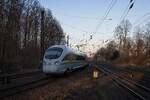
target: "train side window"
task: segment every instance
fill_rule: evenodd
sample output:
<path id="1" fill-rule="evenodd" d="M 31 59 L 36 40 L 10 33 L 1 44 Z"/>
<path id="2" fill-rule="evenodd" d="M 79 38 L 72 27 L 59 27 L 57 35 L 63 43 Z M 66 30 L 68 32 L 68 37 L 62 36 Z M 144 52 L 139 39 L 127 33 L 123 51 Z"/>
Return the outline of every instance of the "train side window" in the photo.
<path id="1" fill-rule="evenodd" d="M 77 60 L 85 60 L 85 57 L 83 56 L 78 55 L 76 59 Z"/>
<path id="2" fill-rule="evenodd" d="M 69 54 L 64 57 L 63 61 L 72 61 L 76 60 L 76 55 L 74 54 Z"/>

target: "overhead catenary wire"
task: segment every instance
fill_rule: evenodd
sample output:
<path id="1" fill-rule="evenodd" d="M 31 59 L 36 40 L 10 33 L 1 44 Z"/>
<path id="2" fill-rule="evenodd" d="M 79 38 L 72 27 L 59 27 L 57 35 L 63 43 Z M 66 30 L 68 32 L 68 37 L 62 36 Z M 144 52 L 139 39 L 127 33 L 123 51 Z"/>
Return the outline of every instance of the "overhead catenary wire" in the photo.
<path id="1" fill-rule="evenodd" d="M 99 22 L 96 27 L 94 33 L 96 33 L 105 20 L 110 12 L 114 6 L 116 4 L 117 0 L 113 1 L 115 0 L 112 0 L 110 4 L 109 3 L 109 7 L 104 15 L 102 19 L 103 20 Z"/>
<path id="2" fill-rule="evenodd" d="M 63 23 L 61 21 L 61 25 L 62 24 L 75 30 L 80 31 L 86 33 L 92 33 L 88 31 L 77 27 L 73 26 L 69 24 Z M 89 40 L 93 37 L 90 35 L 89 35 L 90 36 L 88 40 Z M 102 33 L 101 35 L 105 35 L 104 34 L 106 35 L 106 33 Z M 87 40 L 87 39 L 86 38 L 86 40 Z"/>
<path id="3" fill-rule="evenodd" d="M 94 32 L 90 35 L 90 39 L 88 40 L 92 40 L 93 39 L 93 35 L 97 33 L 98 30 L 103 23 L 106 19 L 108 15 L 114 6 L 116 4 L 117 0 L 113 1 L 115 0 L 112 0 L 109 5 L 108 8 L 105 13 L 104 16 L 103 16 L 101 21 L 99 22 L 98 23 L 96 27 Z"/>
<path id="4" fill-rule="evenodd" d="M 150 12 L 148 12 L 146 13 L 135 21 L 133 24 L 133 25 L 137 26 L 141 24 L 147 20 L 150 19 Z M 145 18 L 146 18 L 146 19 L 145 20 Z"/>
<path id="5" fill-rule="evenodd" d="M 62 23 L 60 24 L 62 24 L 75 30 L 76 30 L 86 33 L 91 33 L 87 31 L 76 27 L 65 23 L 60 22 Z M 91 38 L 91 34 L 90 37 L 89 39 L 84 39 L 86 40 L 82 39 L 83 40 L 79 42 L 86 42 L 83 44 L 88 44 L 88 41 L 92 40 L 90 38 Z M 105 34 L 107 33 L 102 33 Z"/>
<path id="6" fill-rule="evenodd" d="M 101 19 L 94 17 L 80 16 L 73 15 L 64 13 L 60 13 L 64 16 L 73 17 L 83 19 L 87 19 L 91 20 L 89 19 L 95 20 L 99 20 L 103 21 L 106 20 L 107 17 L 109 13 L 115 4 L 117 0 L 112 0 L 107 11 L 102 19 Z M 65 23 L 61 23 L 64 25 L 76 30 L 86 33 L 92 33 L 87 31 L 76 27 Z M 57 11 L 55 10 L 53 9 L 53 11 Z M 90 37 L 91 38 L 92 38 L 91 34 Z M 107 19 L 110 20 L 112 19 Z M 103 22 L 102 21 L 102 23 L 103 23 Z"/>
<path id="7" fill-rule="evenodd" d="M 112 0 L 109 5 L 103 17 L 102 16 L 102 20 L 98 22 L 98 23 L 94 31 L 90 36 L 90 38 L 88 42 L 91 42 L 89 41 L 93 39 L 93 35 L 97 33 L 98 30 L 106 19 L 110 12 L 114 6 L 116 4 L 117 0 Z"/>
<path id="8" fill-rule="evenodd" d="M 150 20 L 150 12 L 148 12 L 146 13 L 135 21 L 133 24 L 134 26 L 138 26 L 142 24 L 148 20 Z M 129 2 L 130 5 L 128 9 L 128 12 L 130 11 L 130 8 L 131 10 L 134 5 L 136 0 L 130 0 L 130 4 Z M 126 16 L 122 19 L 124 20 L 127 15 L 124 15 Z M 127 14 L 128 14 L 128 13 L 127 13 Z"/>
<path id="9" fill-rule="evenodd" d="M 85 20 L 99 20 L 99 18 L 98 17 L 86 16 L 79 16 L 66 13 L 54 10 L 51 11 L 56 12 L 62 15 L 63 16 L 75 18 Z"/>
<path id="10" fill-rule="evenodd" d="M 148 20 L 150 20 L 150 16 L 138 24 L 134 26 L 138 26 L 141 25 Z"/>
<path id="11" fill-rule="evenodd" d="M 126 14 L 124 16 L 122 20 L 124 20 L 128 14 L 129 12 L 132 8 L 134 4 L 134 2 L 131 4 L 130 4 Z"/>
<path id="12" fill-rule="evenodd" d="M 125 19 L 129 13 L 129 12 L 133 7 L 135 3 L 136 0 L 130 0 L 130 1 L 124 11 L 120 18 L 120 20 L 118 24 L 115 26 L 119 26 L 118 25 L 121 21 L 125 20 Z"/>
<path id="13" fill-rule="evenodd" d="M 69 24 L 63 23 L 62 22 L 60 23 L 71 28 L 85 33 L 91 33 L 87 31 L 77 27 L 73 26 Z"/>
<path id="14" fill-rule="evenodd" d="M 130 2 L 125 9 L 123 13 L 120 18 L 120 21 L 122 21 L 127 15 L 129 11 L 129 9 L 128 9 L 130 5 Z"/>
<path id="15" fill-rule="evenodd" d="M 124 11 L 120 18 L 120 21 L 124 20 L 126 16 L 127 16 L 129 12 L 132 8 L 135 2 L 135 0 L 130 0 L 130 1 Z"/>

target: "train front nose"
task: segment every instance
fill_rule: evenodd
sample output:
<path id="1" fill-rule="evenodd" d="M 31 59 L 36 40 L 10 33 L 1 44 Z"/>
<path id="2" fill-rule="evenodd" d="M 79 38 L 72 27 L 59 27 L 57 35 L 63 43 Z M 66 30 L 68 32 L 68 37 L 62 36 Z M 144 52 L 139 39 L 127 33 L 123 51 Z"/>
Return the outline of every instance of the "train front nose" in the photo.
<path id="1" fill-rule="evenodd" d="M 56 73 L 57 71 L 57 70 L 54 65 L 48 66 L 50 65 L 47 65 L 43 66 L 43 72 L 46 73 Z"/>
<path id="2" fill-rule="evenodd" d="M 48 73 L 52 73 L 57 71 L 57 67 L 53 64 L 49 62 L 43 62 L 43 72 Z"/>

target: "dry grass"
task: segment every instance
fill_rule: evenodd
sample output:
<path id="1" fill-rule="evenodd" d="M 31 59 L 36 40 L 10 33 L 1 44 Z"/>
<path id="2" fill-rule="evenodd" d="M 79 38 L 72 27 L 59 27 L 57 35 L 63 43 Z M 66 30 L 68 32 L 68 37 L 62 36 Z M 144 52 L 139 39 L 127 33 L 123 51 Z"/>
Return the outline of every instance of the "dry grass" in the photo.
<path id="1" fill-rule="evenodd" d="M 77 74 L 78 72 L 75 73 L 75 74 L 67 76 L 62 77 L 64 78 L 59 78 L 54 81 L 53 82 L 41 87 L 40 87 L 26 91 L 7 98 L 4 100 L 61 100 L 63 99 L 72 92 L 82 88 L 88 88 L 92 87 L 91 80 L 91 78 L 87 75 L 84 74 L 86 73 L 81 73 Z"/>

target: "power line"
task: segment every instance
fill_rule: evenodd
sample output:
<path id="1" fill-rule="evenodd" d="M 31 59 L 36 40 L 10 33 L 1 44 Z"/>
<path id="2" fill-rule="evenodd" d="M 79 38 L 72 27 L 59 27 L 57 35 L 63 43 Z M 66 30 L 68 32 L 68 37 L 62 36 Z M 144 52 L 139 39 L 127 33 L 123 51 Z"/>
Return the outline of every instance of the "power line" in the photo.
<path id="1" fill-rule="evenodd" d="M 137 26 L 143 23 L 146 20 L 150 19 L 149 17 L 150 17 L 150 12 L 145 13 L 144 15 L 137 19 L 137 20 L 133 23 L 135 26 Z M 145 19 L 144 21 L 144 19 L 145 17 L 148 17 L 148 18 Z M 143 20 L 143 21 L 142 20 Z M 142 22 L 141 21 L 142 21 Z M 136 24 L 136 25 L 135 24 Z"/>
<path id="2" fill-rule="evenodd" d="M 87 33 L 91 33 L 87 31 L 76 27 L 65 23 L 60 23 L 62 24 L 76 30 Z M 88 41 L 89 41 L 93 38 L 92 35 L 89 35 L 89 39 L 85 39 L 85 42 L 87 45 Z M 103 33 L 101 34 L 105 34 L 107 33 Z M 84 39 L 81 40 L 84 41 Z M 81 42 L 81 41 L 80 40 L 80 42 Z"/>
<path id="3" fill-rule="evenodd" d="M 63 23 L 62 22 L 60 23 L 71 28 L 85 33 L 91 33 L 87 31 L 76 27 L 65 23 Z"/>
<path id="4" fill-rule="evenodd" d="M 75 18 L 86 20 L 99 20 L 99 18 L 97 17 L 82 16 L 73 15 L 66 13 L 64 13 L 59 11 L 59 12 L 55 10 L 52 11 L 55 12 L 56 12 L 62 15 L 63 16 L 65 16 Z"/>
<path id="5" fill-rule="evenodd" d="M 125 19 L 129 12 L 133 7 L 136 0 L 130 0 L 130 1 L 123 13 L 120 18 L 119 24 L 122 20 L 124 20 Z M 117 25 L 118 27 L 118 24 Z"/>
<path id="6" fill-rule="evenodd" d="M 96 27 L 94 34 L 95 33 L 96 33 L 102 24 L 103 24 L 104 20 L 107 20 L 106 19 L 107 17 L 110 12 L 114 6 L 116 4 L 117 0 L 113 1 L 115 0 L 112 0 L 110 4 L 109 3 L 109 7 L 104 15 L 102 19 L 104 19 L 101 21 L 100 21 Z"/>
<path id="7" fill-rule="evenodd" d="M 134 4 L 134 2 L 130 3 L 132 4 L 128 3 L 130 4 L 127 12 L 124 16 L 122 20 L 124 20 L 126 16 L 127 16 L 129 12 L 132 8 Z"/>
<path id="8" fill-rule="evenodd" d="M 148 20 L 150 20 L 150 16 L 138 24 L 134 26 L 138 26 L 142 24 Z"/>
<path id="9" fill-rule="evenodd" d="M 87 33 L 92 33 L 87 31 L 76 27 L 65 23 L 60 23 L 62 24 L 76 30 Z M 85 39 L 85 43 L 87 44 L 89 40 L 90 41 L 93 37 L 92 35 L 89 35 L 89 39 Z M 104 34 L 106 35 L 106 33 L 101 33 Z M 84 41 L 84 39 L 81 40 Z M 80 42 L 81 42 L 81 41 L 80 40 Z"/>
<path id="10" fill-rule="evenodd" d="M 120 18 L 120 21 L 124 20 L 125 18 L 128 14 L 130 10 L 133 6 L 135 2 L 135 0 L 130 0 L 130 1 L 127 6 Z"/>
<path id="11" fill-rule="evenodd" d="M 125 18 L 125 15 L 127 15 L 129 11 L 129 9 L 128 9 L 130 5 L 130 2 L 125 9 L 123 13 L 120 18 L 120 21 L 123 21 L 121 20 Z"/>
<path id="12" fill-rule="evenodd" d="M 137 26 L 141 24 L 147 20 L 150 19 L 150 16 L 147 15 L 150 15 L 150 12 L 148 12 L 134 22 L 133 25 L 136 24 L 138 25 L 134 25 Z M 136 0 L 130 0 L 129 5 L 126 7 L 128 8 L 127 11 L 128 10 L 126 14 L 124 12 L 123 14 L 125 14 L 121 21 L 125 19 L 125 18 L 128 14 L 131 9 L 132 9 L 134 5 Z M 139 20 L 145 19 L 143 18 L 147 17 L 145 20 L 141 21 Z M 125 10 L 125 11 L 126 11 L 127 10 Z M 124 15 L 122 15 L 122 16 L 123 16 Z M 121 18 L 120 17 L 120 19 L 121 19 Z M 138 23 L 139 24 L 137 24 L 137 23 Z"/>

